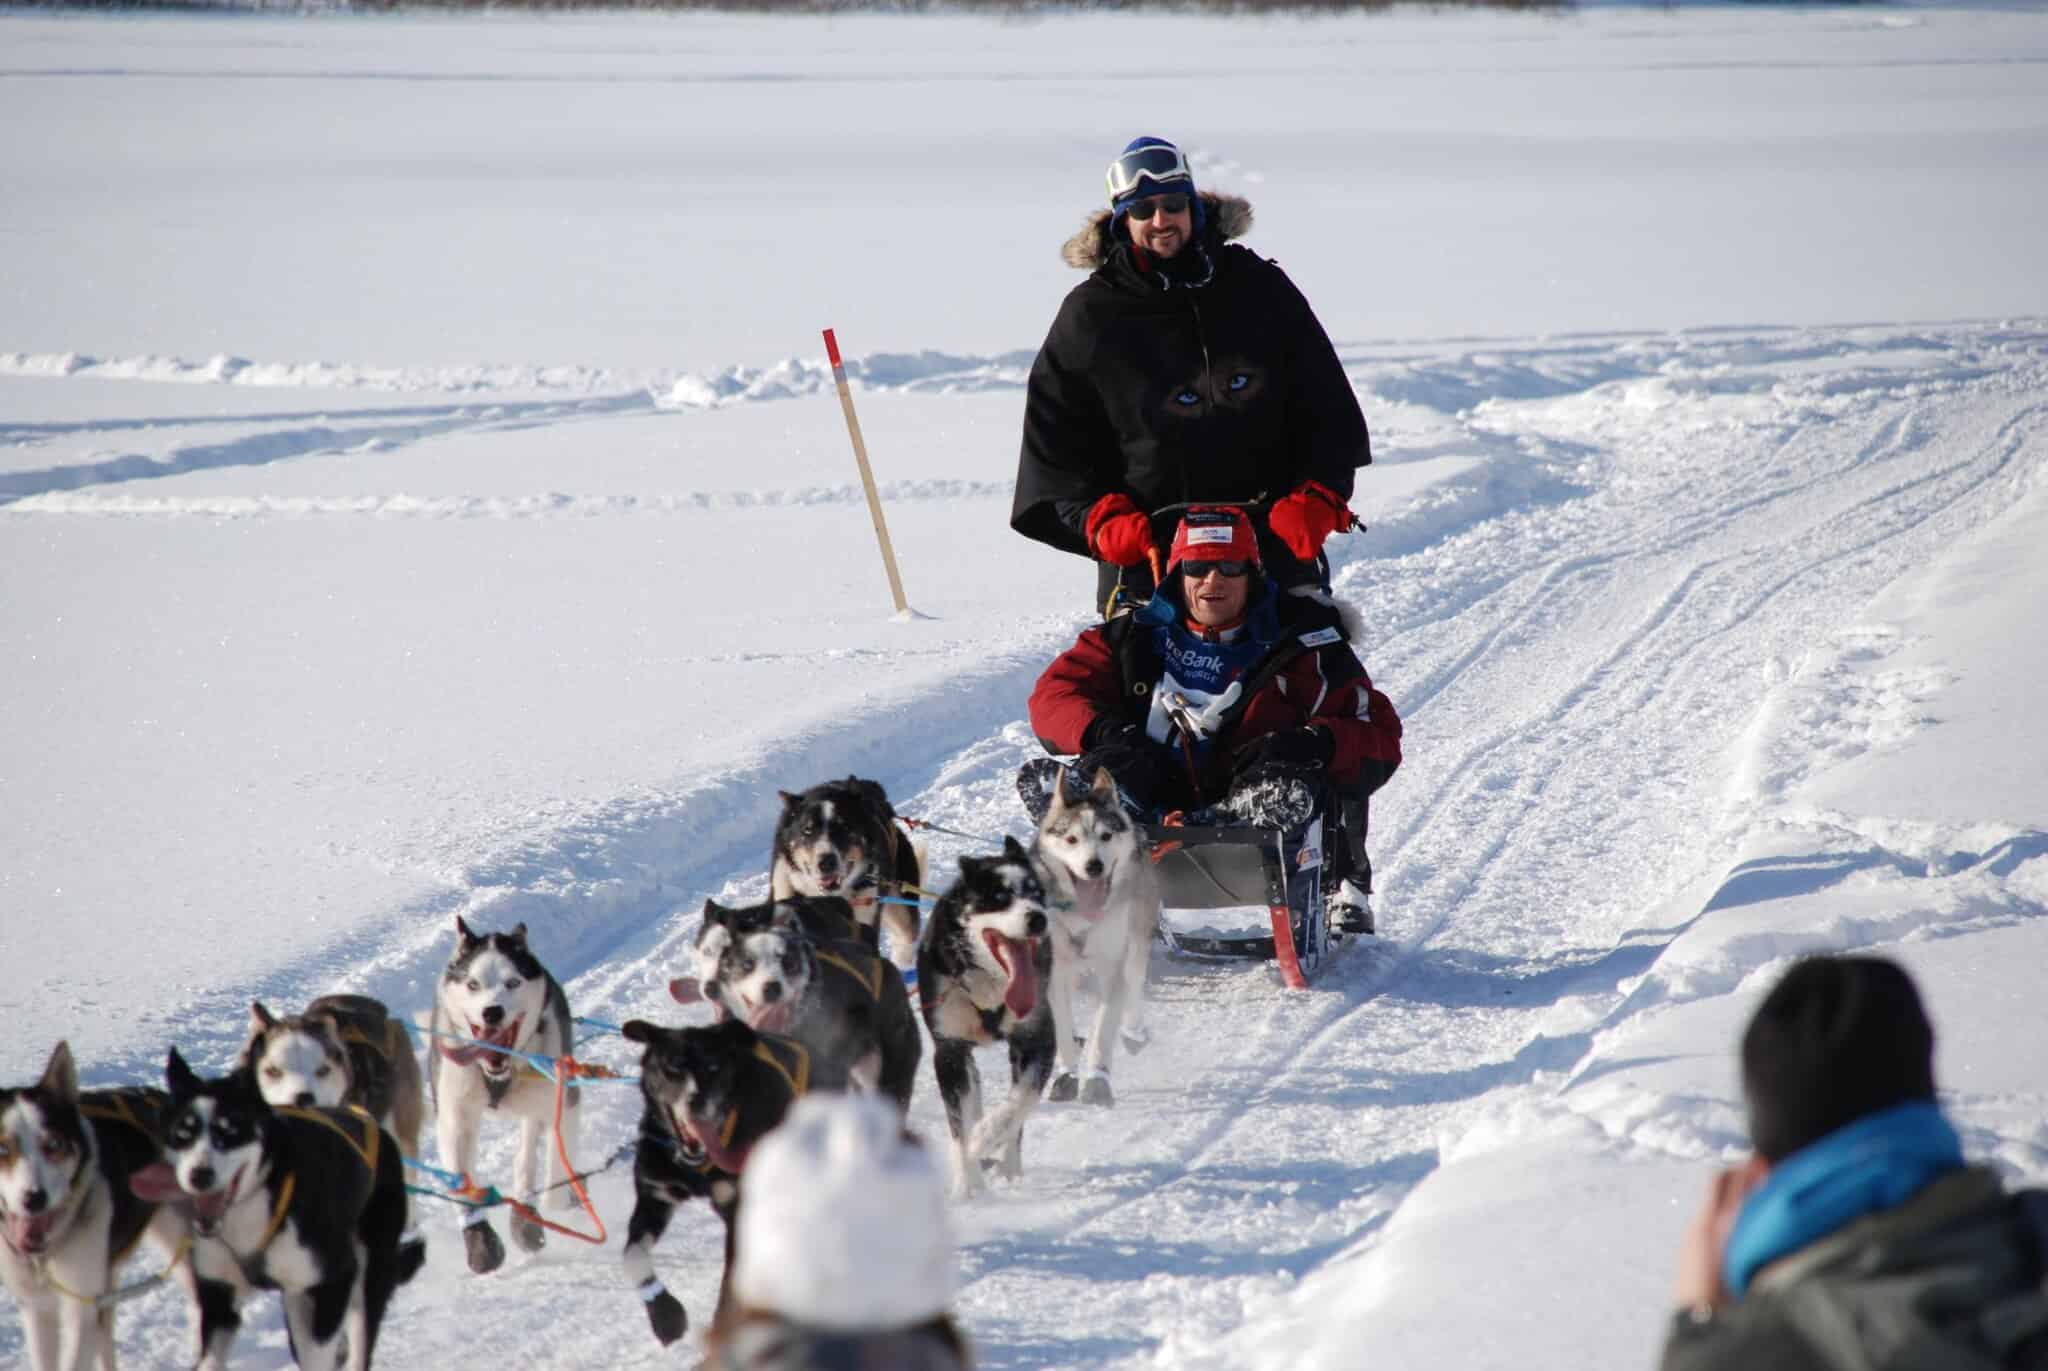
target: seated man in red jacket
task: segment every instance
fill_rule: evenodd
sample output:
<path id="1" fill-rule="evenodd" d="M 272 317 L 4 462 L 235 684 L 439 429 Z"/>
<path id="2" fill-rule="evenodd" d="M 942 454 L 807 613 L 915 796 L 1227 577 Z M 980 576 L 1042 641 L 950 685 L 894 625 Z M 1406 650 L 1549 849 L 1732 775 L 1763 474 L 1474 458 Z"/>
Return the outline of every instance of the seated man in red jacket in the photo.
<path id="1" fill-rule="evenodd" d="M 1189 510 L 1175 534 L 1159 594 L 1134 612 L 1089 629 L 1040 676 L 1028 705 L 1033 728 L 1049 753 L 1079 755 L 1070 770 L 1077 786 L 1106 766 L 1128 806 L 1142 820 L 1181 810 L 1193 822 L 1245 822 L 1294 831 L 1313 817 L 1324 793 L 1360 801 L 1353 841 L 1363 852 L 1363 799 L 1387 780 L 1401 761 L 1401 723 L 1389 699 L 1375 688 L 1348 644 L 1349 633 L 1338 607 L 1310 586 L 1283 593 L 1262 572 L 1256 534 L 1242 510 L 1213 506 Z M 1346 879 L 1333 893 L 1333 918 L 1346 931 L 1371 932 L 1368 869 L 1351 852 L 1332 853 Z M 1059 762 L 1042 758 L 1021 770 L 1018 788 L 1035 822 L 1046 812 Z"/>

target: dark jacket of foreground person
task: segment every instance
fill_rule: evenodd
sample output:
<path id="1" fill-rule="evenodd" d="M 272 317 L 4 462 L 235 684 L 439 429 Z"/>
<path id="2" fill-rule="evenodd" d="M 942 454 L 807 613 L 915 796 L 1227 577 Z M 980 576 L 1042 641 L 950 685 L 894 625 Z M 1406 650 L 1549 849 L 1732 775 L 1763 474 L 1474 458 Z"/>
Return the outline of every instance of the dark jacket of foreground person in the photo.
<path id="1" fill-rule="evenodd" d="M 1759 1272 L 1742 1301 L 1703 1318 L 1686 1311 L 1675 1315 L 1662 1360 L 1663 1371 L 1846 1371 L 1850 1368 L 1924 1368 L 1928 1371 L 1991 1371 L 1995 1368 L 2048 1369 L 2048 1289 L 2044 1289 L 2043 1255 L 2048 1253 L 2048 1191 L 2006 1192 L 1994 1171 L 1974 1166 L 1951 1172 L 1894 1209 L 1878 1212 L 1780 1258 Z"/>

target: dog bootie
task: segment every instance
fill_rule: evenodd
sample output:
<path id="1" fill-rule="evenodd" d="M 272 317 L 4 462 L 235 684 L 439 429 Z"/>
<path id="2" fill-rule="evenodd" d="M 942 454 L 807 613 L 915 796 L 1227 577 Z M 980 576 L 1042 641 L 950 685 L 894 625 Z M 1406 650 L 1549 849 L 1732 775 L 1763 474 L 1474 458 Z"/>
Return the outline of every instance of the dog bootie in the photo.
<path id="1" fill-rule="evenodd" d="M 1357 935 L 1372 935 L 1376 932 L 1370 893 L 1348 877 L 1339 882 L 1335 891 L 1331 894 L 1329 906 L 1332 923 L 1338 932 Z"/>
<path id="2" fill-rule="evenodd" d="M 1080 1100 L 1083 1104 L 1100 1107 L 1114 1107 L 1114 1097 L 1108 1075 L 1101 1071 L 1090 1071 L 1081 1084 Z"/>
<path id="3" fill-rule="evenodd" d="M 1072 1102 L 1077 1099 L 1079 1092 L 1078 1078 L 1071 1071 L 1061 1071 L 1052 1080 L 1044 1097 L 1048 1102 L 1061 1103 Z"/>
<path id="4" fill-rule="evenodd" d="M 513 1238 L 524 1251 L 531 1253 L 539 1252 L 544 1248 L 546 1240 L 546 1232 L 539 1224 L 520 1216 L 515 1216 L 511 1223 Z"/>
<path id="5" fill-rule="evenodd" d="M 505 1248 L 499 1236 L 486 1221 L 465 1225 L 463 1232 L 466 1259 L 470 1270 L 476 1274 L 487 1274 L 499 1268 L 505 1260 Z"/>

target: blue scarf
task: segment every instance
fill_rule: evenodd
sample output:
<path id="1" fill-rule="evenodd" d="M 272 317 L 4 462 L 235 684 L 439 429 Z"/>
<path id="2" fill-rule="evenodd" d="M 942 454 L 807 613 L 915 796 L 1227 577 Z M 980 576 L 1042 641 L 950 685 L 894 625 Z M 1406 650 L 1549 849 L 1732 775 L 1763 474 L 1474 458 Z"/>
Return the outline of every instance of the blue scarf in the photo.
<path id="1" fill-rule="evenodd" d="M 1729 1237 L 1723 1259 L 1723 1275 L 1728 1288 L 1739 1298 L 1762 1267 L 1842 1228 L 1861 1217 L 1902 1204 L 1939 1176 L 1964 1166 L 1959 1137 L 1935 1104 L 1918 1100 L 1865 1117 L 1786 1157 L 1773 1168 L 1764 1184 L 1745 1201 Z"/>

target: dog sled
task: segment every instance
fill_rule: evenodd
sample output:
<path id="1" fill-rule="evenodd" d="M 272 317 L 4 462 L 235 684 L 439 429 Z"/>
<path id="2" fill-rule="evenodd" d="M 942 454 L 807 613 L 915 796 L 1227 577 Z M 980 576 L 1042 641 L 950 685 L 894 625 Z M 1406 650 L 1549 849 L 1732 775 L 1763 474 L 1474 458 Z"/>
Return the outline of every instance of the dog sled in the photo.
<path id="1" fill-rule="evenodd" d="M 1159 824 L 1146 827 L 1163 893 L 1160 937 L 1172 955 L 1199 960 L 1253 959 L 1274 962 L 1286 987 L 1305 990 L 1324 967 L 1333 947 L 1323 866 L 1333 820 L 1323 813 L 1311 819 L 1293 842 L 1283 830 L 1252 826 L 1187 826 Z"/>

